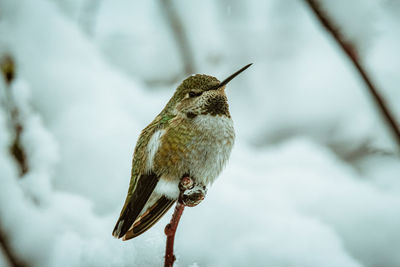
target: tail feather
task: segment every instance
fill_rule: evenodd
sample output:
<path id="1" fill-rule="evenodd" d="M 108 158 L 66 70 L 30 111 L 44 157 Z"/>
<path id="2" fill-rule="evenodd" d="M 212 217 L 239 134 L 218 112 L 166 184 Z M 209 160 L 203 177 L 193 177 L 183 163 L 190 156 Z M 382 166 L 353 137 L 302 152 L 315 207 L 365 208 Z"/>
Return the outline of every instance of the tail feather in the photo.
<path id="1" fill-rule="evenodd" d="M 130 228 L 140 214 L 143 208 L 150 197 L 158 181 L 158 177 L 154 173 L 141 175 L 139 180 L 132 195 L 128 195 L 127 199 L 123 208 L 120 216 L 116 224 L 112 233 L 114 237 L 119 238 L 123 237 Z"/>
<path id="2" fill-rule="evenodd" d="M 137 218 L 131 228 L 127 231 L 123 237 L 124 241 L 135 237 L 141 234 L 153 226 L 170 208 L 174 204 L 176 200 L 172 200 L 163 196 L 157 200 L 155 204 L 150 207 L 141 216 Z"/>

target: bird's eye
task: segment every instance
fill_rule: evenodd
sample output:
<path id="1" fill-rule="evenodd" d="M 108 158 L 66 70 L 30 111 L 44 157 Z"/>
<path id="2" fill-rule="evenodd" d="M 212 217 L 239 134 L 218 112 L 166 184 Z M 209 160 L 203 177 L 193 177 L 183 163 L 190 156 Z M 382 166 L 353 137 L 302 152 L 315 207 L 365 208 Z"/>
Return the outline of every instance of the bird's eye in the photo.
<path id="1" fill-rule="evenodd" d="M 196 97 L 201 95 L 202 94 L 201 90 L 200 92 L 190 91 L 189 93 L 189 97 Z"/>

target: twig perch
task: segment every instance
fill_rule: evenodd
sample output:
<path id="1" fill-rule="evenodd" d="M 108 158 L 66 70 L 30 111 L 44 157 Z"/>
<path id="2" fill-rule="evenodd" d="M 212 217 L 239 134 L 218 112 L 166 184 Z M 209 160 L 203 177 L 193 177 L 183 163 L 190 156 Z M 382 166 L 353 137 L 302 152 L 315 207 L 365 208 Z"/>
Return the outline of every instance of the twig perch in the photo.
<path id="1" fill-rule="evenodd" d="M 204 198 L 206 193 L 206 189 L 204 186 L 193 183 L 195 182 L 189 177 L 185 176 L 182 179 L 179 186 L 180 190 L 180 195 L 178 200 L 173 214 L 170 223 L 166 225 L 165 230 L 164 230 L 167 237 L 166 244 L 165 258 L 164 267 L 172 267 L 176 259 L 174 253 L 174 241 L 177 228 L 181 217 L 184 210 L 185 206 L 192 207 L 198 205 Z"/>
<path id="2" fill-rule="evenodd" d="M 165 233 L 167 237 L 166 246 L 165 258 L 165 262 L 164 266 L 167 267 L 172 267 L 175 260 L 176 259 L 174 253 L 173 248 L 174 250 L 174 243 L 175 235 L 180 219 L 185 207 L 183 204 L 178 201 L 175 207 L 175 209 L 170 222 L 165 228 Z"/>
<path id="3" fill-rule="evenodd" d="M 383 98 L 379 93 L 377 88 L 361 63 L 358 57 L 356 48 L 352 43 L 344 39 L 340 32 L 338 28 L 332 20 L 326 13 L 320 5 L 317 0 L 305 0 L 321 23 L 326 29 L 329 33 L 330 32 L 334 39 L 339 45 L 351 61 L 363 80 L 376 103 L 382 114 L 386 120 L 393 133 L 393 137 L 394 137 L 400 149 L 400 128 L 395 119 L 394 115 L 391 114 L 390 110 L 385 102 Z"/>

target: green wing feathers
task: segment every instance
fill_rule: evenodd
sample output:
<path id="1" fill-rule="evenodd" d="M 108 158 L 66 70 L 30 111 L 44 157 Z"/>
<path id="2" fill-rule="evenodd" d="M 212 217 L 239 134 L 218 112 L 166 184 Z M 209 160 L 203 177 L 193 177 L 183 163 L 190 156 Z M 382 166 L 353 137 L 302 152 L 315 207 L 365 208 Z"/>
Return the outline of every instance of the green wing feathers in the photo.
<path id="1" fill-rule="evenodd" d="M 147 145 L 151 137 L 158 128 L 164 128 L 174 116 L 164 116 L 160 115 L 156 117 L 154 121 L 143 130 L 137 142 L 134 153 L 132 164 L 131 178 L 127 195 L 124 205 L 121 211 L 120 216 L 113 230 L 113 237 L 120 238 L 126 234 L 138 217 L 146 203 L 149 199 L 157 184 L 159 177 L 153 172 L 149 173 L 145 173 L 145 168 L 147 157 Z M 157 205 L 157 216 L 161 217 L 169 208 L 173 203 L 163 200 Z M 151 227 L 159 218 L 155 218 L 156 220 L 151 223 L 146 221 L 146 225 L 150 225 L 145 230 L 141 230 L 141 233 Z M 164 212 L 163 209 L 167 209 Z"/>

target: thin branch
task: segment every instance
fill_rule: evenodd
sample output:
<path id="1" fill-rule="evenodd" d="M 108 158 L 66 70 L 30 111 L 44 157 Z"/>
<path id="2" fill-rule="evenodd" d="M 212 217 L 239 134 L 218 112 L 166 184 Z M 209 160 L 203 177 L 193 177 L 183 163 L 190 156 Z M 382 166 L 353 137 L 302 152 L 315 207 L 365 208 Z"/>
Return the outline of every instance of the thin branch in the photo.
<path id="1" fill-rule="evenodd" d="M 86 34 L 90 35 L 88 36 L 93 36 L 94 31 L 99 10 L 101 6 L 102 2 L 102 0 L 89 0 L 83 2 L 80 14 L 79 15 L 78 20 Z"/>
<path id="2" fill-rule="evenodd" d="M 160 0 L 162 7 L 165 12 L 170 26 L 176 41 L 181 57 L 184 67 L 184 71 L 186 75 L 193 74 L 195 71 L 193 54 L 190 47 L 189 41 L 185 32 L 181 21 L 171 0 Z"/>
<path id="3" fill-rule="evenodd" d="M 0 244 L 9 263 L 11 267 L 26 267 L 27 265 L 20 260 L 18 258 L 13 252 L 9 244 L 5 234 L 3 233 L 3 229 L 0 225 Z"/>
<path id="4" fill-rule="evenodd" d="M 19 115 L 19 111 L 13 99 L 10 86 L 13 81 L 15 77 L 15 64 L 13 60 L 10 56 L 6 55 L 0 59 L 0 70 L 3 76 L 6 83 L 5 94 L 7 100 L 6 107 L 10 114 L 10 127 L 14 132 L 15 136 L 12 143 L 10 147 L 10 152 L 19 166 L 20 174 L 20 178 L 29 171 L 28 164 L 26 153 L 21 141 L 21 137 L 23 130 L 23 126 L 20 120 Z"/>
<path id="5" fill-rule="evenodd" d="M 320 22 L 333 37 L 351 61 L 366 85 L 369 91 L 387 122 L 400 149 L 400 128 L 396 121 L 394 116 L 391 112 L 382 96 L 379 93 L 379 91 L 374 83 L 367 73 L 365 69 L 358 58 L 357 51 L 353 44 L 343 38 L 334 22 L 329 17 L 320 5 L 317 0 L 305 0 Z"/>
<path id="6" fill-rule="evenodd" d="M 172 267 L 176 259 L 174 252 L 174 241 L 177 228 L 181 217 L 185 207 L 193 207 L 199 204 L 203 200 L 207 192 L 205 187 L 199 184 L 195 184 L 193 180 L 189 176 L 184 176 L 181 180 L 179 185 L 180 193 L 175 209 L 169 224 L 167 224 L 164 231 L 167 237 L 166 243 L 165 258 L 164 267 Z"/>
<path id="7" fill-rule="evenodd" d="M 172 267 L 176 259 L 174 253 L 174 243 L 175 235 L 180 219 L 185 207 L 182 203 L 178 201 L 176 205 L 175 209 L 170 222 L 165 228 L 165 233 L 167 237 L 166 244 L 165 258 L 164 267 Z"/>
<path id="8" fill-rule="evenodd" d="M 5 107 L 10 113 L 10 127 L 15 132 L 15 137 L 11 146 L 10 147 L 10 152 L 18 164 L 20 168 L 20 176 L 24 175 L 28 171 L 28 167 L 25 152 L 21 144 L 21 135 L 23 128 L 18 118 L 18 109 L 12 104 L 11 93 L 9 92 L 11 84 L 15 77 L 15 66 L 14 62 L 10 56 L 6 55 L 0 58 L 0 75 L 3 75 L 4 80 L 6 84 L 5 93 L 7 102 L 3 103 Z M 26 267 L 27 265 L 20 260 L 18 258 L 14 253 L 10 245 L 6 234 L 0 222 L 0 245 L 11 267 Z"/>

